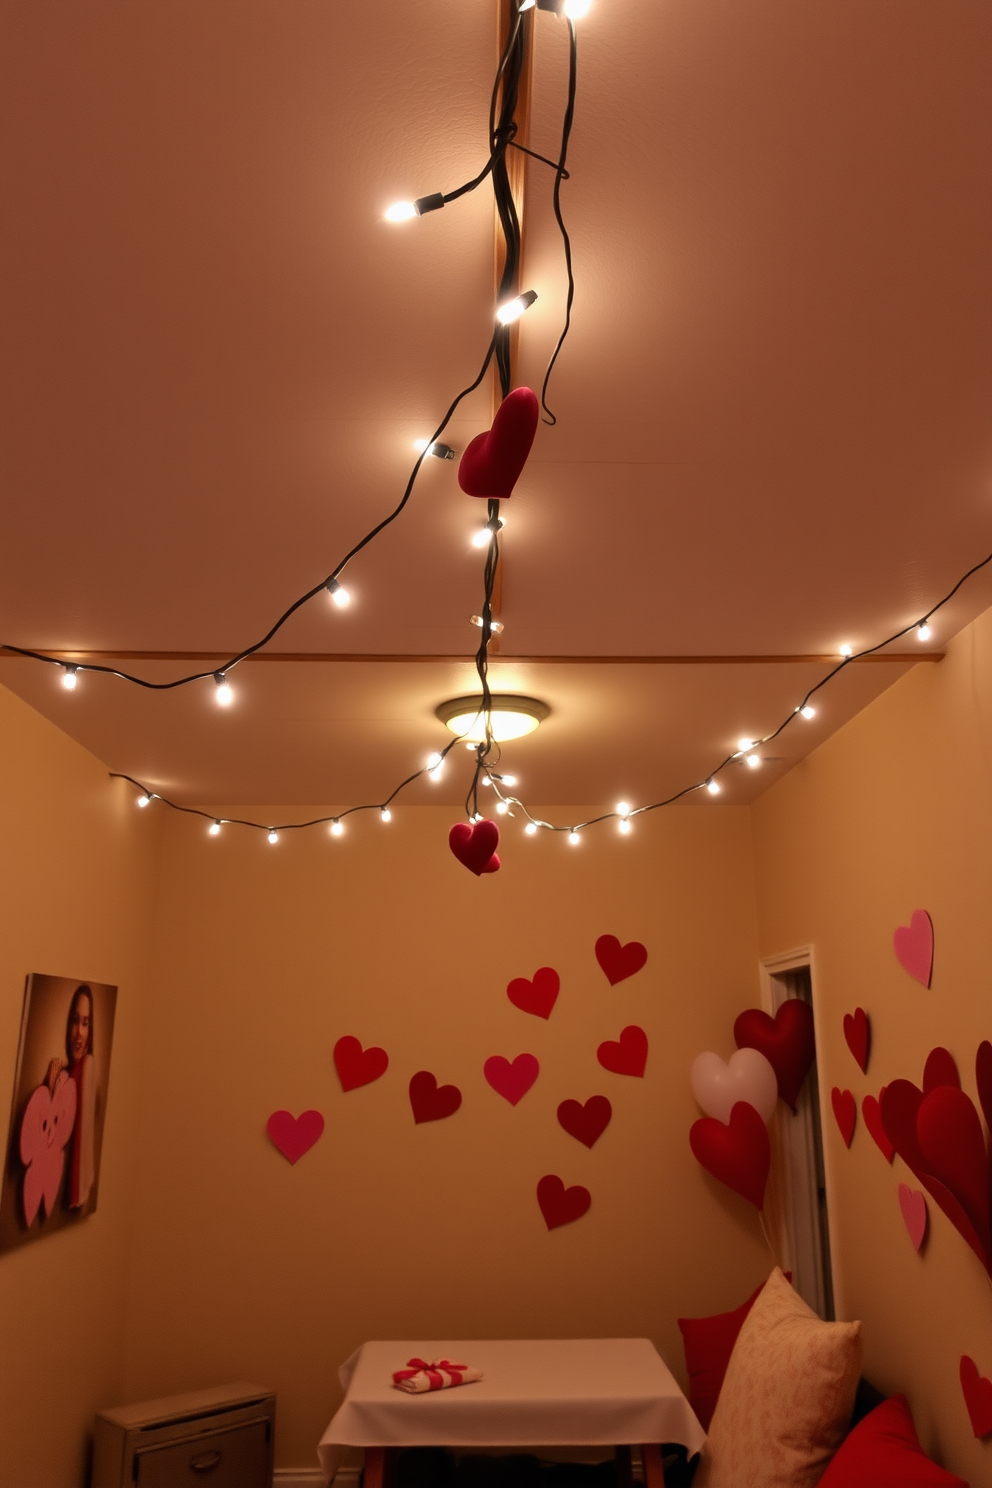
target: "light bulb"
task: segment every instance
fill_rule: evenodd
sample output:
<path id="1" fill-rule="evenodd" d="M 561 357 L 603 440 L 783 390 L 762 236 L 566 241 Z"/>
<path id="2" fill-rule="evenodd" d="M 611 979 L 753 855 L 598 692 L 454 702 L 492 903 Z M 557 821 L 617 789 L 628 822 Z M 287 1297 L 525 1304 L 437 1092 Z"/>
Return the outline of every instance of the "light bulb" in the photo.
<path id="1" fill-rule="evenodd" d="M 391 821 L 392 815 L 389 809 L 384 807 L 381 811 L 381 818 L 382 822 L 387 823 Z"/>
<path id="2" fill-rule="evenodd" d="M 233 702 L 234 694 L 230 684 L 228 684 L 224 673 L 217 673 L 215 676 L 216 690 L 215 695 L 216 702 L 221 706 L 228 706 Z"/>
<path id="3" fill-rule="evenodd" d="M 531 307 L 538 297 L 536 291 L 528 290 L 497 307 L 496 317 L 500 324 L 508 325 L 516 321 Z"/>
<path id="4" fill-rule="evenodd" d="M 628 834 L 631 830 L 631 822 L 625 817 L 618 822 L 618 829 L 621 834 Z"/>
<path id="5" fill-rule="evenodd" d="M 580 19 L 586 15 L 590 8 L 590 0 L 565 0 L 563 8 L 564 15 L 571 20 L 575 20 Z"/>
<path id="6" fill-rule="evenodd" d="M 808 720 L 814 718 L 817 710 L 810 704 L 806 704 L 799 710 L 802 717 Z"/>
<path id="7" fill-rule="evenodd" d="M 749 738 L 740 738 L 737 743 L 738 753 L 745 753 L 754 747 L 754 741 Z"/>
<path id="8" fill-rule="evenodd" d="M 526 835 L 535 835 L 538 830 L 537 824 L 533 822 L 528 822 L 525 828 Z"/>
<path id="9" fill-rule="evenodd" d="M 930 639 L 932 633 L 929 625 L 924 622 L 917 627 L 917 638 L 919 642 L 924 642 Z"/>
<path id="10" fill-rule="evenodd" d="M 761 758 L 755 753 L 751 753 L 746 756 L 746 763 L 751 769 L 758 768 L 761 764 Z"/>
<path id="11" fill-rule="evenodd" d="M 437 753 L 433 753 L 428 758 L 426 767 L 428 776 L 433 782 L 437 782 L 440 778 L 442 773 L 444 762 L 444 757 Z"/>
<path id="12" fill-rule="evenodd" d="M 498 635 L 502 634 L 504 627 L 503 623 L 492 619 L 490 626 L 491 635 Z M 470 617 L 470 623 L 479 628 L 483 626 L 483 620 L 481 616 L 475 615 Z"/>
<path id="13" fill-rule="evenodd" d="M 488 526 L 485 526 L 477 531 L 473 536 L 471 540 L 473 546 L 477 548 L 482 548 L 488 546 L 493 535 Z"/>
<path id="14" fill-rule="evenodd" d="M 344 831 L 343 823 L 340 820 L 336 819 L 331 822 L 330 831 L 331 835 L 338 836 L 342 835 Z"/>
<path id="15" fill-rule="evenodd" d="M 67 690 L 74 690 L 77 685 L 77 667 L 66 667 L 61 680 L 62 686 Z"/>
<path id="16" fill-rule="evenodd" d="M 580 841 L 580 835 L 578 831 L 572 830 L 568 836 L 568 841 L 570 845 L 578 845 Z"/>
<path id="17" fill-rule="evenodd" d="M 137 805 L 141 808 L 147 807 L 151 800 L 151 795 L 144 793 L 137 798 Z"/>
<path id="18" fill-rule="evenodd" d="M 275 845 L 278 841 L 278 833 L 273 829 L 269 831 L 267 839 L 269 843 Z"/>
<path id="19" fill-rule="evenodd" d="M 496 813 L 500 815 L 505 815 L 508 811 L 509 807 L 507 801 L 499 800 L 496 805 Z"/>
<path id="20" fill-rule="evenodd" d="M 721 790 L 721 786 L 716 780 L 711 778 L 706 783 L 706 788 L 710 794 L 714 795 L 719 794 Z"/>
<path id="21" fill-rule="evenodd" d="M 615 810 L 617 815 L 624 818 L 629 815 L 631 808 L 628 802 L 622 801 L 617 804 Z"/>
<path id="22" fill-rule="evenodd" d="M 517 777 L 510 775 L 505 775 L 505 774 L 500 777 L 503 785 L 511 788 L 517 785 Z"/>
<path id="23" fill-rule="evenodd" d="M 346 608 L 350 603 L 351 595 L 336 579 L 331 579 L 325 586 L 333 601 L 340 608 Z"/>
<path id="24" fill-rule="evenodd" d="M 214 836 L 218 835 L 221 830 L 221 821 L 214 821 L 208 829 L 208 834 Z"/>
<path id="25" fill-rule="evenodd" d="M 851 645 L 847 643 L 843 643 L 839 648 L 839 653 L 842 657 L 849 658 L 853 654 Z"/>
<path id="26" fill-rule="evenodd" d="M 408 220 L 418 215 L 413 201 L 400 201 L 390 206 L 384 213 L 385 220 L 392 222 L 398 222 Z"/>
<path id="27" fill-rule="evenodd" d="M 479 823 L 484 819 L 482 813 L 477 812 L 472 815 L 470 819 L 473 824 Z"/>
<path id="28" fill-rule="evenodd" d="M 430 453 L 433 449 L 433 442 L 422 438 L 414 440 L 414 449 L 420 453 Z"/>

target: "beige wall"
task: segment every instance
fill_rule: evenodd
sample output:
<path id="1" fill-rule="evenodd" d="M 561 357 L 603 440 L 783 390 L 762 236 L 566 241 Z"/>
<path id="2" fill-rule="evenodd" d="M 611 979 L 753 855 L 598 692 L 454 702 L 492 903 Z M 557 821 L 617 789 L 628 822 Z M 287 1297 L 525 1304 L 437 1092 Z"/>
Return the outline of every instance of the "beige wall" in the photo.
<path id="1" fill-rule="evenodd" d="M 278 1462 L 312 1465 L 317 1441 L 339 1399 L 336 1366 L 365 1338 L 648 1334 L 679 1372 L 683 1370 L 675 1314 L 733 1306 L 767 1273 L 768 1261 L 752 1209 L 704 1176 L 688 1152 L 687 1131 L 697 1114 L 688 1087 L 688 1062 L 702 1047 L 728 1048 L 733 1014 L 758 995 L 747 811 L 705 806 L 660 813 L 629 836 L 592 832 L 580 848 L 507 831 L 500 874 L 478 880 L 456 864 L 445 845 L 452 809 L 402 809 L 388 828 L 366 819 L 338 841 L 316 832 L 274 846 L 231 829 L 215 840 L 187 819 L 167 821 L 153 1004 L 144 1065 L 140 1206 L 134 1241 L 127 1389 L 131 1398 L 247 1376 L 279 1392 Z M 292 1169 L 270 1146 L 263 1129 L 272 1109 L 314 1106 L 327 1117 L 324 1139 Z M 385 1046 L 392 1062 L 382 1081 L 343 1096 L 332 1068 L 331 1048 L 342 1033 Z M 548 1234 L 536 1205 L 535 1182 L 547 1171 L 590 1187 L 594 1204 L 583 1220 Z M 462 1088 L 464 1106 L 449 1120 L 415 1128 L 406 1094 L 409 1077 L 421 1067 Z M 591 1153 L 557 1127 L 556 1104 L 600 1092 L 613 1101 L 613 1122 Z M 596 1045 L 635 1021 L 650 1035 L 650 1057 L 644 1081 L 609 1075 L 596 1062 Z M 515 1110 L 488 1088 L 481 1071 L 488 1055 L 537 1054 L 542 1075 Z M 506 983 L 546 963 L 560 970 L 563 991 L 548 1023 L 514 1009 L 505 995 Z M 611 990 L 592 956 L 598 934 L 642 939 L 651 953 L 646 970 Z"/>
<path id="2" fill-rule="evenodd" d="M 6 1111 L 12 1089 L 26 973 L 41 972 L 119 984 L 119 991 L 97 1214 L 80 1224 L 0 1257 L 0 1480 L 6 1488 L 69 1488 L 82 1482 L 85 1442 L 95 1409 L 116 1398 L 122 1387 L 129 1221 L 134 1192 L 134 1118 L 137 1101 L 137 1012 L 143 996 L 157 871 L 158 823 L 136 820 L 132 793 L 110 779 L 103 765 L 5 689 L 0 689 L 0 823 L 0 1096 Z"/>
<path id="3" fill-rule="evenodd" d="M 914 670 L 773 788 L 753 809 L 761 952 L 766 957 L 811 942 L 819 1013 L 821 1086 L 850 1088 L 860 1098 L 898 1075 L 920 1083 L 925 1054 L 939 1043 L 956 1055 L 966 1089 L 975 1097 L 974 1058 L 979 1041 L 992 1036 L 992 912 L 992 617 L 991 611 L 953 640 L 943 663 Z M 958 1382 L 959 1357 L 966 1352 L 992 1377 L 992 1293 L 979 1263 L 932 1202 L 930 1247 L 922 1258 L 912 1253 L 895 1198 L 899 1181 L 915 1182 L 898 1158 L 890 1170 L 860 1121 L 848 1153 L 830 1116 L 826 1123 L 834 1185 L 831 1214 L 837 1268 L 848 1313 L 865 1319 L 866 1373 L 885 1391 L 907 1391 L 924 1441 L 972 1483 L 988 1481 L 991 1449 L 972 1437 Z M 928 909 L 935 924 L 936 956 L 932 990 L 923 990 L 900 969 L 891 950 L 891 932 L 917 908 Z M 860 1004 L 872 1019 L 873 1053 L 864 1077 L 843 1041 L 842 1018 Z"/>

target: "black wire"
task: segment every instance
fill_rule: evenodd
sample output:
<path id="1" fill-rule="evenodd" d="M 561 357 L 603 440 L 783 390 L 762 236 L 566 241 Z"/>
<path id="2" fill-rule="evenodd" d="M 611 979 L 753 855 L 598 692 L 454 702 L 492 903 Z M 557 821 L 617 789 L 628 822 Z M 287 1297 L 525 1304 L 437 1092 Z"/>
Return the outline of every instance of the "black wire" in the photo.
<path id="1" fill-rule="evenodd" d="M 560 194 L 562 179 L 569 179 L 565 166 L 570 136 L 573 125 L 577 78 L 577 43 L 574 23 L 568 17 L 569 41 L 569 80 L 567 101 L 563 120 L 561 146 L 556 172 L 553 196 L 554 215 L 562 238 L 567 277 L 566 309 L 564 326 L 547 366 L 541 392 L 541 403 L 547 416 L 543 421 L 552 427 L 558 421 L 547 405 L 546 395 L 552 372 L 570 328 L 571 313 L 574 297 L 574 283 L 570 240 L 561 211 Z"/>

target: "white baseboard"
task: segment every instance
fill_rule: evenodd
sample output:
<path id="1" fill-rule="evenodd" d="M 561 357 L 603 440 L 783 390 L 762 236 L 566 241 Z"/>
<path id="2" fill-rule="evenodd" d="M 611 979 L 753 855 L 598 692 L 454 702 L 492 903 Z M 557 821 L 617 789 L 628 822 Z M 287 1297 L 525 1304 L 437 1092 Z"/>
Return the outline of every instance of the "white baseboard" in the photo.
<path id="1" fill-rule="evenodd" d="M 326 1488 L 326 1480 L 319 1468 L 283 1468 L 274 1470 L 273 1481 L 273 1488 Z M 360 1470 L 356 1467 L 341 1467 L 334 1480 L 334 1488 L 359 1488 Z"/>

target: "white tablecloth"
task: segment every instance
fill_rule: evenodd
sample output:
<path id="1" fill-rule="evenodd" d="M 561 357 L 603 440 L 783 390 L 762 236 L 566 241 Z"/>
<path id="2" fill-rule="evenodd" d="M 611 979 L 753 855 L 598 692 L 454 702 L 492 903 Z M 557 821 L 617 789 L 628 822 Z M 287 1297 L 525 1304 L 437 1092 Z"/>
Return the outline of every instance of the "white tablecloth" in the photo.
<path id="1" fill-rule="evenodd" d="M 582 1446 L 679 1442 L 692 1454 L 700 1449 L 705 1435 L 680 1388 L 649 1339 L 423 1341 L 366 1342 L 340 1367 L 339 1376 L 347 1395 L 321 1439 L 317 1454 L 327 1478 L 333 1478 L 345 1447 L 423 1446 L 480 1447 Z M 414 1397 L 393 1388 L 390 1377 L 413 1357 L 450 1360 L 481 1368 L 485 1377 L 478 1382 Z"/>

